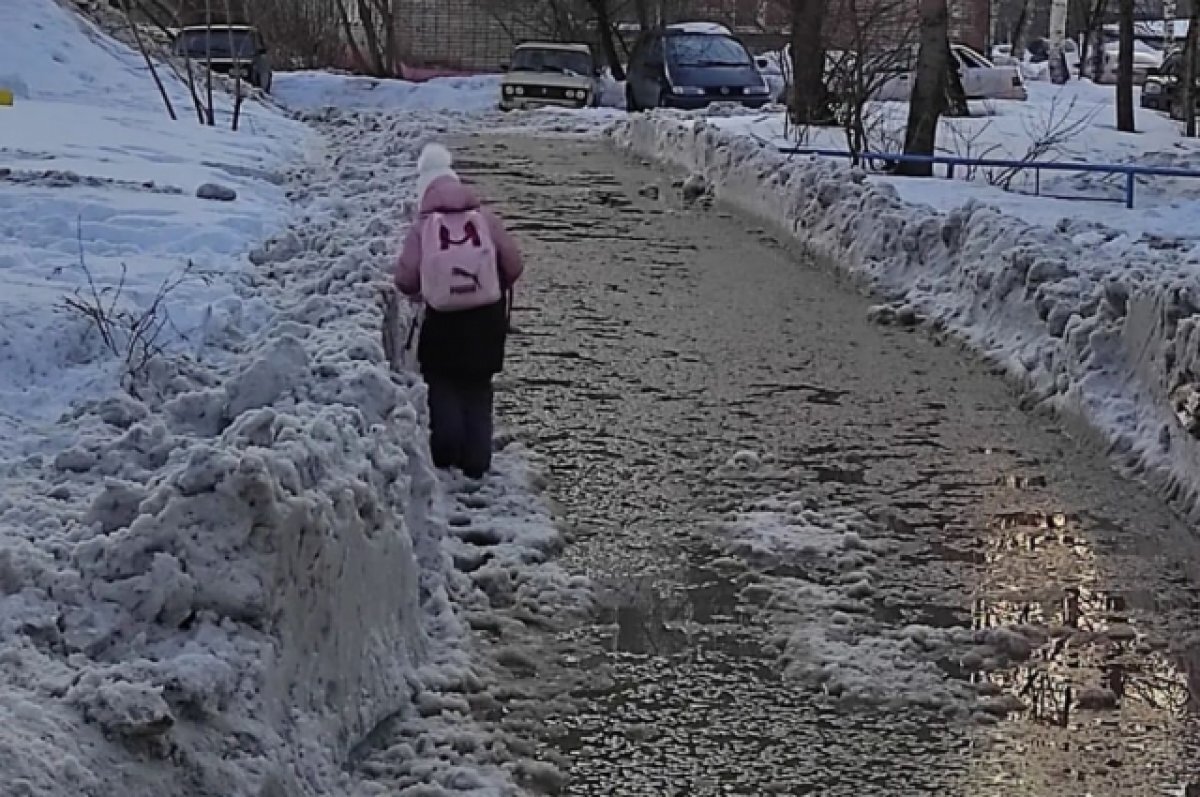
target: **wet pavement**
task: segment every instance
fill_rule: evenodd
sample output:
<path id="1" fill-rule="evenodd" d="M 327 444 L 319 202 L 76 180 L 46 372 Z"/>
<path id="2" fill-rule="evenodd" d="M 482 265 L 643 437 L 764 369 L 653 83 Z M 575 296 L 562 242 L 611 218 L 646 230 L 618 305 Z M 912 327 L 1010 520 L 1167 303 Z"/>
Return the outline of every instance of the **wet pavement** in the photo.
<path id="1" fill-rule="evenodd" d="M 829 273 L 790 251 L 761 226 L 710 204 L 684 205 L 670 177 L 591 142 L 484 137 L 462 142 L 457 167 L 495 201 L 527 249 L 528 273 L 518 295 L 508 369 L 497 387 L 500 424 L 546 459 L 551 477 L 549 493 L 569 540 L 560 563 L 599 585 L 602 607 L 591 621 L 528 627 L 520 642 L 538 647 L 536 666 L 515 669 L 498 723 L 536 743 L 570 777 L 562 793 L 581 795 L 855 794 L 1028 795 L 1200 794 L 1200 735 L 1190 696 L 1200 684 L 1200 649 L 1187 641 L 1200 627 L 1200 543 L 1144 490 L 1113 475 L 1100 452 L 1067 436 L 1052 419 L 1027 414 L 1004 382 L 954 346 L 919 330 L 874 325 L 866 319 L 870 302 Z M 934 662 L 947 683 L 990 697 L 993 709 L 960 712 L 904 694 L 886 700 L 896 668 L 872 669 L 876 699 L 849 701 L 788 665 L 813 640 L 838 640 L 804 602 L 789 604 L 788 591 L 840 585 L 845 575 L 785 546 L 759 558 L 730 538 L 730 519 L 773 500 L 803 502 L 817 516 L 862 515 L 864 546 L 885 546 L 853 566 L 871 577 L 868 616 L 827 615 L 854 628 L 851 656 L 915 623 L 932 630 L 1038 627 L 1037 643 L 1012 660 L 980 663 L 956 654 Z"/>

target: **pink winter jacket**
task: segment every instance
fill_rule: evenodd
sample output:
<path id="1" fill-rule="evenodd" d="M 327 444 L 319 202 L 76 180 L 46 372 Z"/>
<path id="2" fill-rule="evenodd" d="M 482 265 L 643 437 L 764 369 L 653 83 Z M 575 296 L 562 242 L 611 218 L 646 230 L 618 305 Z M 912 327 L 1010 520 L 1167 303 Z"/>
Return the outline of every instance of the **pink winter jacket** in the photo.
<path id="1" fill-rule="evenodd" d="M 524 271 L 521 254 L 515 241 L 502 222 L 494 213 L 483 207 L 475 193 L 468 187 L 451 176 L 444 176 L 433 181 L 426 190 L 419 209 L 419 217 L 411 227 L 405 239 L 395 272 L 395 284 L 404 295 L 415 298 L 421 293 L 420 266 L 422 256 L 420 234 L 421 222 L 426 215 L 435 212 L 454 212 L 479 209 L 487 224 L 493 241 L 497 249 L 498 265 L 503 285 L 512 287 Z"/>

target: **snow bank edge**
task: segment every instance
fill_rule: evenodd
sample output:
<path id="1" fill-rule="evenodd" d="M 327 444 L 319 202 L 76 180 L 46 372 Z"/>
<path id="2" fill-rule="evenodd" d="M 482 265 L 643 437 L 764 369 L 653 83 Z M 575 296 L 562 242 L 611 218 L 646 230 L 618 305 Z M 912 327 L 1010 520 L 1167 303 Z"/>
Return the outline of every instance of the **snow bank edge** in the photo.
<path id="1" fill-rule="evenodd" d="M 618 150 L 702 175 L 717 197 L 793 236 L 810 255 L 865 281 L 872 290 L 913 307 L 936 328 L 946 329 L 999 368 L 1024 391 L 1031 406 L 1051 411 L 1078 431 L 1104 444 L 1117 471 L 1144 482 L 1191 522 L 1200 522 L 1200 442 L 1179 411 L 1179 393 L 1195 396 L 1200 372 L 1200 291 L 1175 264 L 1151 262 L 1146 270 L 1102 281 L 1090 280 L 1082 263 L 1097 256 L 1060 235 L 974 202 L 948 214 L 904 202 L 891 186 L 869 183 L 865 172 L 825 161 L 790 157 L 753 138 L 718 128 L 698 114 L 659 112 L 632 116 L 606 129 L 605 136 Z"/>

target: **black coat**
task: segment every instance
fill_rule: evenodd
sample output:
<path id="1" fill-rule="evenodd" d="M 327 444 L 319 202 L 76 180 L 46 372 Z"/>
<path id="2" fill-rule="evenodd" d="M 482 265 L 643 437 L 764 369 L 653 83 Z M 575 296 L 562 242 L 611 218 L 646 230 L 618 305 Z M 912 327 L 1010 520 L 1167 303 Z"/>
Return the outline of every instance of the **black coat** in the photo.
<path id="1" fill-rule="evenodd" d="M 509 323 L 507 293 L 498 303 L 478 308 L 449 312 L 439 312 L 427 306 L 418 344 L 418 360 L 423 374 L 463 380 L 486 380 L 502 370 Z"/>

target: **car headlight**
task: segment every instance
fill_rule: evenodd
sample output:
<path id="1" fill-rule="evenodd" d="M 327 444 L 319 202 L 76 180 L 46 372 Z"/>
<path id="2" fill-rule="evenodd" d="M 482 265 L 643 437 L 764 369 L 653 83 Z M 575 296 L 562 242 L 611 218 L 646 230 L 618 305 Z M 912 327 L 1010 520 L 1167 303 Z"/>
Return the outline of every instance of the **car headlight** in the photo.
<path id="1" fill-rule="evenodd" d="M 682 96 L 704 96 L 705 91 L 702 87 L 679 86 L 674 86 L 672 89 L 672 93 Z"/>
<path id="2" fill-rule="evenodd" d="M 519 86 L 514 88 L 514 93 L 519 96 L 524 95 L 524 88 Z"/>
<path id="3" fill-rule="evenodd" d="M 1162 92 L 1162 88 L 1159 84 L 1155 83 L 1147 83 L 1144 89 L 1145 93 L 1149 95 L 1156 95 Z"/>
<path id="4" fill-rule="evenodd" d="M 503 93 L 510 96 L 514 93 L 514 89 L 511 85 L 507 85 L 503 87 Z"/>

